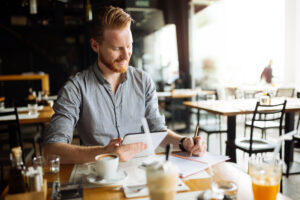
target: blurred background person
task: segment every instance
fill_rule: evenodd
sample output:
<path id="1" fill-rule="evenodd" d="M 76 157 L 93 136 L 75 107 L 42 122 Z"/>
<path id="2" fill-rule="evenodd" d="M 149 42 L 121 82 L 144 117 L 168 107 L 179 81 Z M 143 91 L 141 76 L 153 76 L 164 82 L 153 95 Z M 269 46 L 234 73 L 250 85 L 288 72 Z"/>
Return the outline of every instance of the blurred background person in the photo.
<path id="1" fill-rule="evenodd" d="M 268 65 L 264 68 L 263 72 L 261 73 L 260 80 L 268 84 L 271 84 L 272 82 L 273 75 L 272 72 L 272 65 L 273 61 L 271 60 L 270 60 Z"/>

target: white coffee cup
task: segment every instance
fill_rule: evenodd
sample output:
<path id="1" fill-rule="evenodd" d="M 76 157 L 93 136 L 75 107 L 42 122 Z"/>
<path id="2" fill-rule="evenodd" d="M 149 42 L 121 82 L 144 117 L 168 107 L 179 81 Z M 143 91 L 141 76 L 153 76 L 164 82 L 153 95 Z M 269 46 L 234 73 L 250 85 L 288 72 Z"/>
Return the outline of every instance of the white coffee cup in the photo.
<path id="1" fill-rule="evenodd" d="M 119 162 L 119 158 L 117 154 L 100 154 L 102 155 L 97 155 L 95 158 L 95 164 L 93 168 L 90 164 L 89 168 L 90 172 L 94 174 L 98 177 L 102 179 L 113 179 L 116 175 L 118 168 Z"/>

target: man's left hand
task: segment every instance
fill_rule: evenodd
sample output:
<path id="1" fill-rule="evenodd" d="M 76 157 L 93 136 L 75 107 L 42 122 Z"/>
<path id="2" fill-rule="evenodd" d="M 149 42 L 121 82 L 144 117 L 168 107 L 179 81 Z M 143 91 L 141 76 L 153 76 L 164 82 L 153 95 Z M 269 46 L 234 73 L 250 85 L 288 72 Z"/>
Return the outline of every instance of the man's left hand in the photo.
<path id="1" fill-rule="evenodd" d="M 183 146 L 186 151 L 190 152 L 194 155 L 198 156 L 202 156 L 206 151 L 207 150 L 207 146 L 206 141 L 200 136 L 198 136 L 194 138 L 192 137 L 187 137 L 183 142 Z"/>

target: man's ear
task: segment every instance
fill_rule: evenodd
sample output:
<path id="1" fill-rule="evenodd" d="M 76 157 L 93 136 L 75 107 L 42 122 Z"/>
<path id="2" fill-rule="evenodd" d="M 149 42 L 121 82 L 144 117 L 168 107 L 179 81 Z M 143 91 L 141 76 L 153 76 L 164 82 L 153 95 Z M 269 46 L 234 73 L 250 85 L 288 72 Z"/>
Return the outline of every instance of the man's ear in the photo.
<path id="1" fill-rule="evenodd" d="M 99 44 L 95 39 L 91 38 L 90 40 L 90 44 L 92 49 L 95 53 L 98 53 L 99 48 Z"/>

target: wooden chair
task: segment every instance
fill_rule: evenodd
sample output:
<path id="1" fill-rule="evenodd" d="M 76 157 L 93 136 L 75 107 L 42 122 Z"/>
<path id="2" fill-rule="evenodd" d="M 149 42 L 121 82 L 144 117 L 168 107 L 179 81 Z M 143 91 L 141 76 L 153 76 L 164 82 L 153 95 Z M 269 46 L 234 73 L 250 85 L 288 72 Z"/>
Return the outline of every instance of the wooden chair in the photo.
<path id="1" fill-rule="evenodd" d="M 0 120 L 1 131 L 1 135 L 6 134 L 8 135 L 8 139 L 7 143 L 9 144 L 9 148 L 7 149 L 2 148 L 0 151 L 0 157 L 1 177 L 1 182 L 3 181 L 4 175 L 4 166 L 12 164 L 10 162 L 10 152 L 12 147 L 21 146 L 22 152 L 22 158 L 24 163 L 26 163 L 31 158 L 34 153 L 33 149 L 31 148 L 24 148 L 23 144 L 22 135 L 20 127 L 18 115 L 17 108 L 14 108 L 14 111 L 4 112 L 0 112 L 0 118 L 2 118 L 2 120 Z"/>
<path id="2" fill-rule="evenodd" d="M 248 153 L 250 157 L 253 154 L 267 152 L 271 152 L 274 150 L 276 143 L 274 143 L 265 139 L 259 138 L 254 138 L 254 127 L 255 129 L 257 123 L 262 124 L 260 123 L 276 122 L 280 123 L 278 128 L 280 137 L 282 134 L 282 124 L 285 111 L 286 104 L 286 100 L 282 103 L 275 104 L 269 105 L 263 105 L 258 102 L 257 101 L 256 105 L 251 123 L 250 132 L 250 137 L 238 138 L 236 139 L 234 143 L 230 142 L 227 141 L 227 145 L 231 146 L 233 148 L 241 150 Z M 260 115 L 264 115 L 266 117 L 261 118 Z"/>

